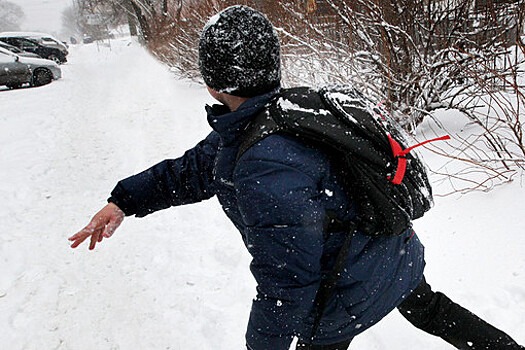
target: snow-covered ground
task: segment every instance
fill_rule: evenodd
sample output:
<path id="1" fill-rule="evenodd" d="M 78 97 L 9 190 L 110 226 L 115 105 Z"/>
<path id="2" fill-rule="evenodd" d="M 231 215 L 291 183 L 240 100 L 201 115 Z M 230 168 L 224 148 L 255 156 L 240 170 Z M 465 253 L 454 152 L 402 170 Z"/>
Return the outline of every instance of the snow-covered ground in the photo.
<path id="1" fill-rule="evenodd" d="M 0 349 L 142 350 L 169 349 L 231 350 L 244 348 L 243 336 L 255 284 L 248 270 L 249 258 L 236 231 L 223 215 L 216 200 L 160 212 L 142 219 L 128 218 L 112 238 L 105 241 L 92 252 L 86 246 L 71 250 L 67 238 L 85 225 L 93 214 L 101 207 L 117 180 L 140 171 L 164 158 L 175 157 L 209 133 L 203 105 L 212 101 L 203 86 L 180 80 L 130 39 L 111 41 L 111 47 L 94 44 L 72 47 L 68 63 L 62 66 L 64 78 L 43 87 L 0 92 L 0 298 Z M 518 177 L 514 183 L 502 186 L 491 192 L 436 198 L 436 207 L 415 225 L 427 249 L 427 278 L 432 285 L 525 344 L 525 267 L 524 186 Z M 448 345 L 415 329 L 394 312 L 373 328 L 355 339 L 350 349 L 431 349 L 451 349 Z M 429 163 L 436 160 L 427 154 Z"/>

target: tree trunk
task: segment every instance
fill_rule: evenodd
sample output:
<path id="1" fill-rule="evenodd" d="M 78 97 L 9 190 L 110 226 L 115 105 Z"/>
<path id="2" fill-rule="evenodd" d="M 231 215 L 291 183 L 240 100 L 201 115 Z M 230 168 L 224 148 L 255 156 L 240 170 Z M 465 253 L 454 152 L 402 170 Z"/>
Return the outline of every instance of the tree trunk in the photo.
<path id="1" fill-rule="evenodd" d="M 129 31 L 131 36 L 136 36 L 138 35 L 137 26 L 137 20 L 134 14 L 134 11 L 132 6 L 131 5 L 131 1 L 125 1 L 123 4 L 125 8 L 127 18 L 128 22 Z"/>

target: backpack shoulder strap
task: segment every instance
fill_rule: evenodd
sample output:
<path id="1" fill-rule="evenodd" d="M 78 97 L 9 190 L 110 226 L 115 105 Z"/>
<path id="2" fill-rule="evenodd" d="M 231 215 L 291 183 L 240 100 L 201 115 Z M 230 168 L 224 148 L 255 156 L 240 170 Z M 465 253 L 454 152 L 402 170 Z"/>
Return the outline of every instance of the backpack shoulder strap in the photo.
<path id="1" fill-rule="evenodd" d="M 281 90 L 263 111 L 253 118 L 247 127 L 243 136 L 237 155 L 237 160 L 241 157 L 244 152 L 252 146 L 266 137 L 277 132 L 290 134 L 315 141 L 324 141 L 321 136 L 325 134 L 315 130 L 311 131 L 308 127 L 305 127 L 305 121 L 312 119 L 321 111 L 327 112 L 319 94 L 313 89 L 306 87 L 298 87 Z M 311 123 L 312 127 L 317 127 L 319 123 Z"/>
<path id="2" fill-rule="evenodd" d="M 266 137 L 279 131 L 282 131 L 283 127 L 279 125 L 272 116 L 267 108 L 256 116 L 250 123 L 245 131 L 243 135 L 242 141 L 238 150 L 237 156 L 237 160 L 252 146 Z"/>

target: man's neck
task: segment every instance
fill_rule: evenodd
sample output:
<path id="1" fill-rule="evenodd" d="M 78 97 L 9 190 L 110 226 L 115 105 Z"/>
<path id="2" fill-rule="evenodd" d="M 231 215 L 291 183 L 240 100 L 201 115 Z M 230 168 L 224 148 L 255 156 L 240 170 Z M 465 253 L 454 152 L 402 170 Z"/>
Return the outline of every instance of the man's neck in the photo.
<path id="1" fill-rule="evenodd" d="M 232 112 L 237 110 L 242 103 L 243 103 L 250 98 L 245 97 L 241 97 L 228 94 L 223 92 L 219 92 L 207 86 L 208 92 L 209 90 L 210 95 L 218 101 L 222 103 L 229 108 Z"/>
<path id="2" fill-rule="evenodd" d="M 223 101 L 222 101 L 232 112 L 237 110 L 240 106 L 242 104 L 250 98 L 242 97 L 241 97 L 225 94 L 223 94 Z"/>

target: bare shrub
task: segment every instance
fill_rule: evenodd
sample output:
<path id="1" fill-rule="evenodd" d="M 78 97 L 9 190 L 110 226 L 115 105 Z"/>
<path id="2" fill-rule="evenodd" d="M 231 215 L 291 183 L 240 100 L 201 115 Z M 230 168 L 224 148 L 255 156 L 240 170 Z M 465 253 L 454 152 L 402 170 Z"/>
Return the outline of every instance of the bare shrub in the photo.
<path id="1" fill-rule="evenodd" d="M 25 15 L 21 7 L 15 3 L 5 0 L 0 0 L 0 31 L 15 31 L 20 29 L 20 23 L 24 20 Z"/>
<path id="2" fill-rule="evenodd" d="M 354 0 L 256 1 L 202 0 L 88 0 L 130 3 L 148 47 L 161 60 L 177 70 L 184 77 L 199 79 L 198 66 L 198 42 L 201 30 L 208 18 L 225 7 L 236 4 L 245 4 L 263 11 L 274 24 L 282 42 L 283 82 L 284 86 L 352 83 L 376 100 L 383 103 L 408 131 L 414 132 L 419 124 L 430 118 L 439 129 L 439 133 L 448 132 L 436 117 L 439 110 L 458 110 L 467 118 L 471 135 L 458 134 L 454 150 L 435 150 L 466 166 L 451 174 L 449 180 L 456 178 L 477 183 L 472 188 L 489 189 L 495 184 L 510 180 L 523 166 L 525 155 L 523 137 L 523 108 L 525 99 L 522 93 L 525 45 L 522 37 L 525 18 L 525 1 L 499 0 L 486 1 L 476 0 Z"/>

